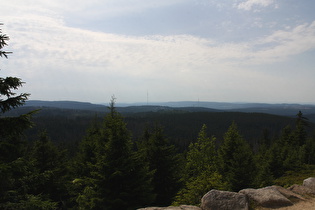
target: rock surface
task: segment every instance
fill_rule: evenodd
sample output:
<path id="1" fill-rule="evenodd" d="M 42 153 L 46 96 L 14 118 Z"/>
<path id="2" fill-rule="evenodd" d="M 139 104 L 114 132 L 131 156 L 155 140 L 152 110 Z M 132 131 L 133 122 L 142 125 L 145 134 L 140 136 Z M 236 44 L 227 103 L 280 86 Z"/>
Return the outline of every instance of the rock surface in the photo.
<path id="1" fill-rule="evenodd" d="M 214 190 L 212 190 L 205 194 L 201 200 L 201 209 L 204 210 L 222 210 L 220 209 L 229 210 L 248 210 L 249 207 L 248 202 L 246 195 L 239 193 L 224 191 Z"/>
<path id="2" fill-rule="evenodd" d="M 268 187 L 266 188 L 271 188 L 277 190 L 283 195 L 291 201 L 297 202 L 302 201 L 303 201 L 307 200 L 300 195 L 293 192 L 288 189 L 284 188 L 280 186 L 272 185 L 274 186 Z"/>
<path id="3" fill-rule="evenodd" d="M 311 190 L 315 192 L 315 177 L 311 177 L 306 179 L 303 181 L 303 186 L 310 188 Z"/>
<path id="4" fill-rule="evenodd" d="M 178 206 L 162 207 L 150 207 L 138 209 L 139 210 L 200 210 L 202 209 L 196 206 L 186 205 L 180 205 L 182 206 Z"/>
<path id="5" fill-rule="evenodd" d="M 257 189 L 242 189 L 239 193 L 224 191 L 212 190 L 205 194 L 201 200 L 201 208 L 196 206 L 186 205 L 179 206 L 161 207 L 152 207 L 142 208 L 138 210 L 249 210 L 249 200 L 253 201 L 258 205 L 261 210 L 265 209 L 276 208 L 282 210 L 315 210 L 315 177 L 311 177 L 304 180 L 302 185 L 294 185 L 286 189 L 282 187 L 278 186 L 271 186 L 263 188 Z"/>
<path id="6" fill-rule="evenodd" d="M 293 185 L 290 187 L 288 189 L 295 193 L 305 196 L 313 195 L 313 196 L 315 195 L 315 191 L 311 189 L 308 187 L 295 184 L 296 185 Z"/>
<path id="7" fill-rule="evenodd" d="M 244 189 L 239 192 L 247 195 L 249 199 L 253 201 L 260 206 L 270 208 L 276 208 L 288 206 L 293 205 L 293 203 L 287 198 L 283 195 L 275 188 L 269 187 L 265 187 L 267 188 L 253 189 Z"/>

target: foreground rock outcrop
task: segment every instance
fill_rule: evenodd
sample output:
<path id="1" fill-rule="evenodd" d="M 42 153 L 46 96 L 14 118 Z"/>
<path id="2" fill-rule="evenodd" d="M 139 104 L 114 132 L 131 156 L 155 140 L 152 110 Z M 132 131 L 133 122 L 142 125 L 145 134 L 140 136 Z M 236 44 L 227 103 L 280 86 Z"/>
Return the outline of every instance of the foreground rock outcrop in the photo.
<path id="1" fill-rule="evenodd" d="M 303 181 L 303 186 L 304 186 L 312 190 L 312 192 L 315 192 L 315 177 L 311 177 L 306 179 Z"/>
<path id="2" fill-rule="evenodd" d="M 206 210 L 215 210 L 224 209 L 243 210 L 247 210 L 249 209 L 248 200 L 246 196 L 246 195 L 240 193 L 224 191 L 214 190 L 212 190 L 205 194 L 201 200 L 201 209 Z"/>
<path id="3" fill-rule="evenodd" d="M 305 197 L 309 196 L 313 197 L 311 196 L 315 196 L 315 191 L 305 186 L 301 185 L 295 185 L 297 184 L 293 185 L 290 187 L 288 189 L 295 193 L 305 196 Z"/>
<path id="4" fill-rule="evenodd" d="M 300 195 L 295 193 L 288 189 L 284 188 L 280 186 L 273 185 L 268 188 L 272 188 L 277 190 L 283 195 L 287 198 L 294 203 L 294 202 L 305 201 L 306 199 Z"/>
<path id="5" fill-rule="evenodd" d="M 276 189 L 277 188 L 268 187 L 264 187 L 266 188 L 254 189 L 244 189 L 239 192 L 247 195 L 249 199 L 253 201 L 258 205 L 263 207 L 272 208 L 276 208 L 288 206 L 293 205 L 293 203 Z"/>
<path id="6" fill-rule="evenodd" d="M 196 206 L 186 205 L 180 205 L 182 206 L 178 206 L 162 207 L 150 207 L 138 209 L 139 210 L 200 210 L 202 209 Z"/>
<path id="7" fill-rule="evenodd" d="M 151 207 L 139 209 L 140 210 L 248 210 L 250 202 L 255 206 L 259 206 L 261 207 L 275 209 L 284 207 L 285 209 L 290 208 L 291 205 L 293 210 L 296 202 L 299 207 L 302 202 L 309 204 L 314 208 L 307 208 L 307 210 L 315 209 L 315 202 L 314 200 L 315 196 L 315 177 L 311 177 L 304 180 L 302 185 L 293 185 L 287 189 L 279 186 L 271 186 L 263 188 L 257 189 L 244 189 L 238 192 L 239 193 L 226 191 L 212 190 L 205 194 L 201 200 L 201 204 L 200 207 L 187 205 L 178 206 L 162 207 Z M 313 204 L 313 200 L 314 202 L 314 207 Z M 305 208 L 302 209 L 306 210 Z"/>

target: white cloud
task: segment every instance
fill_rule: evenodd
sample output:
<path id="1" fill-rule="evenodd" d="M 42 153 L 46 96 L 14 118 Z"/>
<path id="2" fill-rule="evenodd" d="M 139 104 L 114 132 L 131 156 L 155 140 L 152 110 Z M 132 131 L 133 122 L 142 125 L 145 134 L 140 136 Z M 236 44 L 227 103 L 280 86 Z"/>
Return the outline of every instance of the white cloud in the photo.
<path id="1" fill-rule="evenodd" d="M 78 18 L 95 18 L 100 17 L 104 18 L 116 16 L 121 16 L 126 15 L 132 13 L 137 13 L 146 10 L 154 8 L 158 8 L 173 5 L 184 1 L 182 0 L 161 0 L 157 1 L 153 0 L 131 0 L 127 1 L 123 0 L 88 0 L 90 1 L 82 0 L 71 1 L 69 0 L 56 0 L 52 1 L 48 0 L 30 0 L 26 1 L 22 0 L 12 0 L 5 3 L 6 10 L 3 10 L 2 15 L 9 14 L 36 14 L 62 16 L 70 16 Z"/>
<path id="2" fill-rule="evenodd" d="M 315 21 L 310 24 L 304 24 L 288 30 L 279 30 L 268 36 L 257 40 L 247 42 L 235 43 L 218 43 L 209 39 L 203 39 L 188 35 L 164 36 L 146 36 L 140 37 L 119 35 L 93 32 L 85 30 L 72 28 L 65 26 L 61 20 L 57 20 L 50 18 L 44 18 L 36 16 L 29 16 L 28 20 L 21 18 L 12 18 L 6 23 L 11 39 L 11 46 L 20 62 L 25 61 L 30 65 L 33 63 L 37 66 L 39 59 L 43 65 L 54 65 L 58 68 L 62 68 L 66 69 L 73 66 L 79 71 L 88 68 L 92 71 L 105 71 L 114 72 L 127 75 L 145 77 L 143 76 L 162 77 L 158 74 L 165 69 L 173 69 L 168 74 L 175 74 L 179 72 L 191 72 L 200 69 L 212 68 L 212 66 L 219 66 L 247 64 L 257 64 L 268 63 L 286 59 L 290 56 L 302 53 L 308 50 L 315 48 Z"/>
<path id="3" fill-rule="evenodd" d="M 259 6 L 260 7 L 266 7 L 271 5 L 274 4 L 275 0 L 247 0 L 244 2 L 242 2 L 237 5 L 237 8 L 240 9 L 247 10 L 247 11 L 251 10 L 255 7 Z M 277 7 L 278 7 L 278 5 L 274 6 Z"/>
<path id="4" fill-rule="evenodd" d="M 289 56 L 298 55 L 307 51 L 315 49 L 315 21 L 309 24 L 303 24 L 295 27 L 290 30 L 279 30 L 268 36 L 257 41 L 256 42 L 256 46 L 259 50 L 255 52 L 256 56 L 256 60 L 260 59 L 263 61 L 268 61 L 270 62 L 278 60 L 283 60 L 289 58 Z"/>
<path id="5" fill-rule="evenodd" d="M 275 31 L 267 36 L 241 42 L 219 42 L 211 38 L 207 39 L 185 34 L 164 36 L 159 35 L 151 36 L 130 36 L 96 32 L 67 26 L 61 13 L 52 9 L 60 7 L 59 3 L 55 5 L 49 5 L 47 10 L 41 10 L 41 7 L 17 7 L 16 13 L 12 12 L 15 6 L 12 2 L 11 8 L 3 14 L 4 30 L 11 38 L 8 48 L 15 53 L 8 60 L 4 62 L 1 67 L 7 74 L 20 76 L 26 83 L 26 87 L 35 99 L 58 99 L 93 101 L 106 101 L 114 93 L 121 101 L 142 101 L 134 96 L 143 92 L 145 102 L 147 88 L 150 93 L 150 100 L 175 100 L 190 99 L 196 97 L 196 92 L 200 93 L 200 100 L 223 100 L 227 98 L 237 101 L 238 91 L 243 93 L 248 99 L 252 95 L 256 95 L 257 99 L 266 92 L 270 95 L 280 94 L 279 84 L 289 89 L 288 80 L 281 77 L 275 77 L 266 71 L 252 70 L 256 67 L 288 60 L 296 55 L 315 49 L 315 21 L 297 26 Z M 156 6 L 152 0 L 145 5 L 140 5 L 140 0 L 132 2 L 136 5 L 128 3 L 123 7 L 119 7 L 124 1 L 103 1 L 111 8 L 126 12 L 134 12 L 157 6 L 167 5 L 166 0 Z M 251 9 L 257 6 L 270 6 L 274 1 L 256 1 L 245 1 L 242 7 L 239 3 L 240 9 Z M 66 1 L 67 6 L 64 10 L 74 10 L 83 11 L 88 1 L 77 1 L 78 8 Z M 100 1 L 93 1 L 93 5 L 104 4 Z M 46 4 L 55 4 L 54 1 L 42 1 Z M 214 98 L 205 98 L 208 94 Z M 31 3 L 40 3 L 35 0 Z"/>

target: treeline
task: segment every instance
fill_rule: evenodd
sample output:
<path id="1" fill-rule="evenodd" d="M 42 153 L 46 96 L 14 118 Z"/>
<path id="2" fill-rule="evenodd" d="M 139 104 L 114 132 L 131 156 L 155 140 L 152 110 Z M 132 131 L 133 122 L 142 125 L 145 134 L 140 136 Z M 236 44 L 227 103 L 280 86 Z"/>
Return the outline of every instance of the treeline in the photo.
<path id="1" fill-rule="evenodd" d="M 237 122 L 239 130 L 244 138 L 256 149 L 259 141 L 263 135 L 268 135 L 268 138 L 273 139 L 280 135 L 281 129 L 288 125 L 294 126 L 295 118 L 259 113 L 225 112 L 182 112 L 170 110 L 171 111 L 155 112 L 129 113 L 121 113 L 127 125 L 128 130 L 130 130 L 134 141 L 141 137 L 146 126 L 154 127 L 156 123 L 164 128 L 164 134 L 168 137 L 169 141 L 182 151 L 186 150 L 190 143 L 194 141 L 203 124 L 207 125 L 209 134 L 216 136 L 219 144 L 222 139 L 224 134 L 233 121 Z M 84 135 L 86 130 L 93 121 L 102 121 L 105 112 L 96 112 L 80 110 L 49 108 L 41 108 L 41 110 L 33 116 L 32 120 L 35 124 L 32 129 L 28 129 L 25 134 L 30 141 L 36 138 L 39 132 L 46 131 L 49 137 L 55 142 L 59 144 L 66 144 L 68 149 L 75 153 L 77 144 Z M 22 107 L 8 113 L 7 116 L 17 116 L 39 108 L 37 107 Z M 310 124 L 311 126 L 306 130 L 309 132 L 314 128 L 314 124 Z"/>
<path id="2" fill-rule="evenodd" d="M 298 171 L 307 164 L 315 164 L 315 138 L 308 135 L 306 131 L 308 124 L 307 119 L 299 112 L 294 126 L 289 125 L 283 129 L 280 136 L 272 141 L 268 135 L 262 136 L 258 150 L 254 151 L 248 142 L 242 137 L 235 122 L 232 123 L 225 133 L 220 145 L 216 144 L 217 140 L 215 136 L 208 136 L 207 125 L 202 125 L 198 135 L 184 152 L 180 152 L 177 147 L 170 143 L 162 128 L 158 125 L 147 125 L 142 134 L 136 141 L 132 141 L 132 134 L 128 129 L 123 117 L 116 110 L 112 99 L 109 113 L 104 117 L 102 122 L 94 121 L 79 144 L 76 154 L 72 156 L 63 148 L 54 144 L 45 133 L 41 133 L 37 139 L 31 143 L 25 142 L 21 133 L 11 132 L 1 134 L 1 169 L 0 209 L 134 209 L 147 206 L 161 206 L 185 204 L 191 204 L 198 205 L 202 196 L 209 190 L 214 189 L 237 191 L 244 188 L 265 186 L 273 184 L 274 180 L 280 177 L 287 171 Z"/>

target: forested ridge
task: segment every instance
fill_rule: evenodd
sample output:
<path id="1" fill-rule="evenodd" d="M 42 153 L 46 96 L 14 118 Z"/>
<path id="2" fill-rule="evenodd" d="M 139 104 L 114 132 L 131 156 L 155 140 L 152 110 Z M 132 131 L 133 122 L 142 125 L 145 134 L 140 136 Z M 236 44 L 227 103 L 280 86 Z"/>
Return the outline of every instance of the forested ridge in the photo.
<path id="1" fill-rule="evenodd" d="M 175 110 L 160 110 L 156 112 L 131 113 L 122 115 L 115 105 L 116 100 L 113 96 L 106 112 L 93 112 L 78 110 L 27 107 L 21 114 L 19 108 L 27 101 L 29 93 L 15 93 L 23 84 L 22 79 L 8 76 L 0 78 L 0 209 L 135 209 L 148 206 L 162 206 L 186 204 L 199 205 L 201 197 L 211 189 L 238 191 L 244 188 L 265 186 L 275 184 L 285 186 L 296 180 L 296 173 L 301 177 L 315 173 L 315 134 L 314 126 L 301 112 L 297 112 L 294 118 L 257 113 L 223 112 L 194 112 Z M 1 33 L 0 56 L 7 59 L 9 53 L 3 50 L 9 38 Z"/>
<path id="2" fill-rule="evenodd" d="M 158 125 L 163 127 L 165 134 L 170 142 L 178 146 L 181 150 L 185 150 L 192 141 L 194 141 L 203 124 L 207 125 L 209 135 L 214 135 L 220 140 L 233 121 L 237 122 L 240 131 L 244 137 L 252 146 L 256 147 L 263 135 L 268 135 L 268 138 L 272 139 L 281 134 L 281 129 L 288 125 L 294 126 L 295 122 L 295 117 L 290 117 L 259 113 L 227 112 L 196 112 L 171 110 L 156 111 L 146 112 L 146 111 L 134 113 L 128 112 L 123 112 L 122 115 L 126 123 L 127 128 L 131 131 L 133 140 L 135 140 L 141 136 L 146 126 L 153 126 Z M 32 121 L 36 124 L 25 132 L 26 136 L 29 140 L 36 138 L 39 132 L 45 130 L 49 136 L 54 142 L 59 143 L 70 144 L 71 147 L 82 139 L 85 134 L 87 129 L 93 121 L 101 122 L 108 110 L 105 107 L 103 112 L 98 112 L 86 110 L 67 109 L 63 109 L 47 107 L 22 107 L 9 113 L 16 116 L 27 113 L 32 110 L 41 109 L 33 116 Z M 311 122 L 310 127 L 306 128 L 309 133 L 314 126 Z"/>

